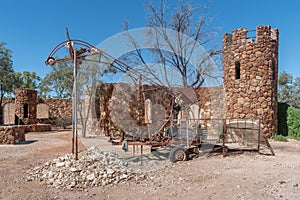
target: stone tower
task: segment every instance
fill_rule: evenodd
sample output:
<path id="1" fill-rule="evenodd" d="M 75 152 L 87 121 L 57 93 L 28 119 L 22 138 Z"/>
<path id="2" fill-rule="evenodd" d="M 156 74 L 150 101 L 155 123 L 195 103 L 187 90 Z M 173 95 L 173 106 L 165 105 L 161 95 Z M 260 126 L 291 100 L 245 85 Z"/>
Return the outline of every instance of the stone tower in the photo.
<path id="1" fill-rule="evenodd" d="M 225 34 L 223 37 L 223 72 L 224 78 L 225 100 L 226 104 L 225 115 L 226 119 L 261 119 L 263 130 L 268 136 L 275 135 L 277 130 L 277 93 L 278 71 L 278 39 L 279 33 L 278 29 L 273 29 L 269 26 L 258 26 L 256 29 L 256 35 L 252 37 L 247 37 L 247 35 L 255 31 L 249 31 L 245 28 L 232 31 L 232 34 Z"/>
<path id="2" fill-rule="evenodd" d="M 14 90 L 15 96 L 15 124 L 21 125 L 26 124 L 32 124 L 36 123 L 37 119 L 37 91 L 22 88 L 18 88 Z"/>

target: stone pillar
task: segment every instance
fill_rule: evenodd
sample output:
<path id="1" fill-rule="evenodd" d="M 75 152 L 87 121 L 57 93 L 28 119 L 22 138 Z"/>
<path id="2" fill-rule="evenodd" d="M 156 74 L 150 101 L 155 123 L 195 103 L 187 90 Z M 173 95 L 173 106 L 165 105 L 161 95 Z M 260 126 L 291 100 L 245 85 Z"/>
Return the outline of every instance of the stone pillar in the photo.
<path id="1" fill-rule="evenodd" d="M 33 90 L 21 88 L 18 88 L 14 90 L 15 96 L 15 124 L 33 124 L 37 122 L 37 92 Z"/>
<path id="2" fill-rule="evenodd" d="M 88 118 L 87 119 L 86 129 L 87 133 L 96 134 L 100 134 L 100 89 L 99 87 L 94 90 L 90 91 L 91 90 L 90 88 L 85 90 L 84 107 L 85 107 L 84 112 L 84 117 Z"/>

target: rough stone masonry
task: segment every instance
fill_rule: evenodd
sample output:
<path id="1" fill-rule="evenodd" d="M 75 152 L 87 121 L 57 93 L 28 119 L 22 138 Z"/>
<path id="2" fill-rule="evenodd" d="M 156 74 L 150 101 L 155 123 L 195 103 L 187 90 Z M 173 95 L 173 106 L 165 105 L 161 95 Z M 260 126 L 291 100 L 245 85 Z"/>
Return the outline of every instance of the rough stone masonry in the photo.
<path id="1" fill-rule="evenodd" d="M 227 119 L 253 119 L 251 118 L 261 119 L 264 133 L 270 136 L 276 134 L 277 128 L 277 93 L 278 71 L 278 39 L 279 33 L 278 29 L 273 29 L 269 26 L 258 26 L 256 29 L 256 36 L 252 37 L 246 37 L 251 32 L 244 28 L 232 31 L 232 34 L 225 34 L 223 37 L 223 69 L 225 96 L 226 116 Z"/>
<path id="2" fill-rule="evenodd" d="M 277 130 L 277 93 L 278 71 L 278 39 L 279 33 L 278 29 L 273 29 L 269 26 L 258 26 L 254 32 L 255 36 L 249 37 L 250 31 L 244 28 L 233 30 L 231 34 L 225 34 L 223 37 L 223 69 L 224 83 L 223 87 L 217 87 L 203 88 L 195 92 L 202 97 L 199 103 L 200 113 L 200 117 L 205 118 L 247 119 L 261 119 L 263 130 L 268 136 L 275 135 Z M 17 89 L 16 92 L 15 104 L 11 100 L 5 101 L 4 108 L 4 113 L 2 117 L 5 124 L 10 124 L 17 119 L 25 124 L 31 124 L 37 121 L 47 123 L 50 119 L 54 119 L 63 116 L 71 116 L 72 112 L 71 99 L 37 99 L 36 91 L 31 91 L 24 89 Z M 96 93 L 100 102 L 94 102 L 93 108 L 94 110 L 89 117 L 91 121 L 89 128 L 94 133 L 103 133 L 107 135 L 114 135 L 119 136 L 124 133 L 118 125 L 114 123 L 111 113 L 112 108 L 111 101 L 113 99 L 112 94 L 115 85 L 111 84 L 105 86 L 105 94 Z M 155 103 L 155 99 L 163 105 L 167 114 L 170 106 L 169 101 L 170 97 L 156 98 L 157 96 L 163 97 L 157 89 L 153 94 L 145 94 L 146 97 L 151 99 Z M 142 122 L 141 112 L 136 112 L 140 109 L 129 104 L 129 111 L 132 115 L 134 119 L 139 118 L 138 124 Z"/>
<path id="3" fill-rule="evenodd" d="M 273 29 L 269 26 L 259 26 L 253 31 L 249 31 L 245 28 L 233 30 L 231 34 L 225 34 L 223 37 L 223 72 L 224 82 L 223 86 L 205 88 L 205 87 L 200 88 L 199 91 L 195 91 L 200 100 L 198 103 L 200 110 L 200 117 L 209 119 L 216 118 L 225 118 L 230 120 L 241 119 L 260 119 L 263 131 L 267 136 L 275 135 L 277 131 L 277 93 L 278 71 L 278 51 L 279 33 L 278 29 Z M 100 125 L 102 131 L 109 135 L 117 135 L 122 131 L 115 124 L 110 116 L 111 110 L 110 100 L 114 89 L 112 85 L 106 85 L 105 91 L 105 95 L 101 95 L 100 106 L 101 110 Z M 251 37 L 249 35 L 252 32 L 256 35 Z M 158 92 L 152 96 L 160 95 Z"/>

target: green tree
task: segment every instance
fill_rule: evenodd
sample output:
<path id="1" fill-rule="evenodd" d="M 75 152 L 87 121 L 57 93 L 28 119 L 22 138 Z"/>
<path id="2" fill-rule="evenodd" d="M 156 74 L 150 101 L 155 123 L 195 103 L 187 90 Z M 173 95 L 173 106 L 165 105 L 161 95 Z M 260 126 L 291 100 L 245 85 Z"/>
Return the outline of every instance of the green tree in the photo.
<path id="1" fill-rule="evenodd" d="M 300 109 L 295 108 L 291 107 L 289 107 L 287 111 L 288 115 L 287 117 L 288 133 L 289 136 L 295 138 L 300 138 Z"/>
<path id="2" fill-rule="evenodd" d="M 6 48 L 6 43 L 4 42 L 0 42 L 0 75 L 1 73 L 0 80 L 0 106 L 2 106 L 2 100 L 5 95 L 13 92 L 14 82 L 14 71 L 12 65 L 13 65 L 12 58 L 12 53 L 10 49 Z"/>
<path id="3" fill-rule="evenodd" d="M 278 80 L 278 101 L 284 103 L 288 103 L 289 105 L 292 99 L 291 96 L 292 85 L 293 81 L 293 76 L 284 71 L 279 75 Z"/>
<path id="4" fill-rule="evenodd" d="M 292 90 L 292 100 L 291 105 L 297 108 L 300 108 L 300 77 L 298 77 L 294 79 Z"/>
<path id="5" fill-rule="evenodd" d="M 107 65 L 107 62 L 100 61 L 101 55 L 90 56 L 87 60 L 78 58 L 77 63 L 77 90 L 75 91 L 77 95 L 77 113 L 79 116 L 77 120 L 80 118 L 82 126 L 82 134 L 84 138 L 86 134 L 87 120 L 91 110 L 91 106 L 95 106 L 95 102 L 98 97 L 96 95 L 96 90 L 103 82 L 101 79 L 105 74 L 110 73 L 116 73 L 116 68 L 112 67 L 111 65 Z M 41 95 L 39 96 L 46 97 L 70 98 L 73 96 L 74 76 L 74 69 L 73 62 L 58 62 L 52 66 L 52 71 L 46 75 L 39 87 Z"/>
<path id="6" fill-rule="evenodd" d="M 300 108 L 300 77 L 297 77 L 295 78 L 291 75 L 284 71 L 279 75 L 278 80 L 278 102 L 285 103 L 297 108 Z"/>
<path id="7" fill-rule="evenodd" d="M 16 72 L 15 75 L 15 85 L 18 87 L 22 88 L 26 88 L 34 90 L 38 90 L 41 83 L 41 78 L 34 72 L 22 71 L 24 72 Z"/>
<path id="8" fill-rule="evenodd" d="M 53 66 L 52 67 L 52 71 L 45 76 L 41 83 L 39 87 L 40 95 L 42 97 L 48 97 L 67 98 L 71 98 L 72 96 L 73 84 L 73 67 L 71 62 L 59 62 Z"/>

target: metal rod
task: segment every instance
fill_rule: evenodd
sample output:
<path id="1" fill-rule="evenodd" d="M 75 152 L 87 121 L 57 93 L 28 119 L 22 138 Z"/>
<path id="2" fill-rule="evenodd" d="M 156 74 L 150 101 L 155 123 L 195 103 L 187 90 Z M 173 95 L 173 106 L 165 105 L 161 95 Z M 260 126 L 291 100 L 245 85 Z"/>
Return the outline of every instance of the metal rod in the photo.
<path id="1" fill-rule="evenodd" d="M 189 124 L 188 117 L 186 119 L 186 139 L 187 137 L 186 141 L 187 139 L 186 144 L 188 148 L 189 146 L 189 126 L 188 128 Z"/>
<path id="2" fill-rule="evenodd" d="M 141 160 L 140 158 L 141 162 L 141 165 L 143 165 L 143 145 L 140 146 L 141 150 L 141 154 L 140 156 Z"/>
<path id="3" fill-rule="evenodd" d="M 225 147 L 226 149 L 225 144 L 225 137 L 227 133 L 226 120 L 225 118 L 223 121 L 222 139 L 223 141 L 222 140 L 223 153 L 222 151 L 223 155 L 224 157 L 226 155 L 226 151 Z"/>
<path id="4" fill-rule="evenodd" d="M 261 122 L 259 118 L 259 120 L 258 123 L 259 121 L 258 127 L 259 125 L 258 136 L 258 147 L 257 148 L 259 153 L 260 149 L 261 137 Z"/>
<path id="5" fill-rule="evenodd" d="M 78 139 L 77 122 L 77 62 L 76 51 L 77 50 L 73 49 L 73 53 L 74 59 L 73 63 L 74 71 L 74 99 L 73 103 L 74 103 L 73 107 L 74 113 L 74 122 L 75 138 L 75 159 L 78 160 Z"/>
<path id="6" fill-rule="evenodd" d="M 75 140 L 74 142 L 75 130 L 74 115 L 74 99 L 72 99 L 72 154 L 74 154 L 74 148 Z M 73 87 L 73 95 L 74 93 L 74 85 Z"/>
<path id="7" fill-rule="evenodd" d="M 73 81 L 73 92 L 72 96 L 73 94 L 72 103 L 72 154 L 75 154 L 75 128 L 74 113 L 75 112 L 74 105 L 74 98 L 75 88 L 74 90 L 75 86 L 74 88 L 75 83 Z M 73 68 L 73 72 L 74 74 L 74 70 Z M 74 75 L 73 76 L 74 78 Z"/>

